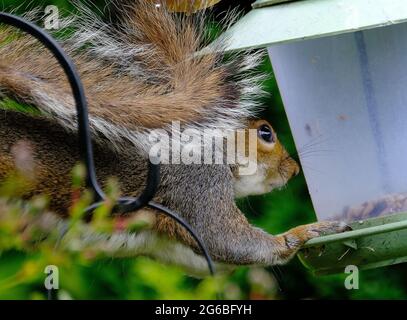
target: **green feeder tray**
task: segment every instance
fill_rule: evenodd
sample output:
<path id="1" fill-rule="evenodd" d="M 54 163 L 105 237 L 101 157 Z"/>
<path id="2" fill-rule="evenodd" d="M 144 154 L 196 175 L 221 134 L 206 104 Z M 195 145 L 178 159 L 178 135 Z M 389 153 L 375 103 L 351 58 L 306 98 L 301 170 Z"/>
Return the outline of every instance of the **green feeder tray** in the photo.
<path id="1" fill-rule="evenodd" d="M 304 248 L 298 254 L 300 261 L 309 269 L 317 275 L 322 275 L 336 273 L 343 273 L 346 267 L 350 265 L 354 265 L 362 269 L 374 268 L 407 262 L 407 213 L 400 213 L 382 217 L 349 223 L 353 230 L 339 234 L 329 235 L 313 239 L 307 242 Z"/>

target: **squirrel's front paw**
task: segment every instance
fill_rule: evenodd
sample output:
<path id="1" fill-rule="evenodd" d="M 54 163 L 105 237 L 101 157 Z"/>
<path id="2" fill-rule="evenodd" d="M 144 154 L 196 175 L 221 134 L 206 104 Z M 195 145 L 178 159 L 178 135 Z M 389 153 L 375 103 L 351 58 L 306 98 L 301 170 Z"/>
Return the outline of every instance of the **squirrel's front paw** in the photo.
<path id="1" fill-rule="evenodd" d="M 299 226 L 294 228 L 290 230 L 284 235 L 287 241 L 287 246 L 289 246 L 291 241 L 293 246 L 301 246 L 309 240 L 320 236 L 329 234 L 338 233 L 351 230 L 351 229 L 346 223 L 339 221 L 325 221 Z"/>
<path id="2" fill-rule="evenodd" d="M 300 226 L 289 231 L 291 231 L 299 237 L 302 241 L 304 243 L 313 238 L 321 236 L 330 234 L 339 233 L 351 230 L 350 226 L 344 222 L 340 221 L 323 221 L 321 222 L 313 223 L 308 225 Z"/>
<path id="3" fill-rule="evenodd" d="M 285 249 L 280 252 L 281 263 L 284 263 L 294 256 L 297 251 L 309 240 L 320 236 L 329 234 L 338 233 L 351 230 L 351 229 L 346 223 L 338 221 L 324 221 L 296 227 L 281 235 L 281 240 L 283 240 Z"/>

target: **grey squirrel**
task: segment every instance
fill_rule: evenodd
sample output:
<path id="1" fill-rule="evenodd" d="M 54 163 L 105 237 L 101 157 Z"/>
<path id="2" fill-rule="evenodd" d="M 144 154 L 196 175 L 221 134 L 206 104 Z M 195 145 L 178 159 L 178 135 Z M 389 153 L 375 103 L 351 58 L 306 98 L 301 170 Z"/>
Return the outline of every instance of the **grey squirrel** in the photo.
<path id="1" fill-rule="evenodd" d="M 219 164 L 163 164 L 162 169 L 162 180 L 155 200 L 177 212 L 191 225 L 206 245 L 211 256 L 219 266 L 283 264 L 293 257 L 305 242 L 322 234 L 344 231 L 347 227 L 341 222 L 322 222 L 296 227 L 280 235 L 273 236 L 251 225 L 235 203 L 235 198 L 255 194 L 263 194 L 282 186 L 299 171 L 299 167 L 282 146 L 268 121 L 254 119 L 259 106 L 256 98 L 262 94 L 260 83 L 262 77 L 253 72 L 261 59 L 261 54 L 252 52 L 235 54 L 228 58 L 222 50 L 224 43 L 218 43 L 211 52 L 199 53 L 206 43 L 202 16 L 185 16 L 169 12 L 164 3 L 158 7 L 154 1 L 138 0 L 121 8 L 121 20 L 114 25 L 104 22 L 85 7 L 80 8 L 81 14 L 64 21 L 74 32 L 64 36 L 61 44 L 74 60 L 84 83 L 89 103 L 90 122 L 95 144 L 95 163 L 99 180 L 104 184 L 109 176 L 117 176 L 120 180 L 121 193 L 136 197 L 142 189 L 146 178 L 146 157 L 151 145 L 148 134 L 157 129 L 170 132 L 173 121 L 179 121 L 183 129 L 193 129 L 200 133 L 206 129 L 239 130 L 256 129 L 257 171 L 250 175 L 239 175 L 239 165 Z M 26 196 L 43 193 L 50 195 L 52 210 L 63 217 L 69 205 L 71 169 L 79 158 L 75 136 L 76 128 L 76 116 L 74 104 L 67 82 L 58 65 L 48 52 L 33 39 L 10 28 L 0 28 L 0 95 L 37 108 L 42 115 L 30 115 L 9 111 L 0 115 L 0 140 L 3 149 L 0 158 L 0 180 L 15 168 L 11 149 L 20 140 L 30 141 L 34 149 L 35 171 L 32 187 Z M 93 243 L 113 255 L 147 255 L 165 262 L 182 265 L 195 274 L 206 274 L 207 267 L 195 242 L 185 230 L 167 217 L 154 214 L 155 222 L 152 229 L 133 234 L 115 234 Z M 150 209 L 142 209 L 146 214 L 153 214 Z"/>

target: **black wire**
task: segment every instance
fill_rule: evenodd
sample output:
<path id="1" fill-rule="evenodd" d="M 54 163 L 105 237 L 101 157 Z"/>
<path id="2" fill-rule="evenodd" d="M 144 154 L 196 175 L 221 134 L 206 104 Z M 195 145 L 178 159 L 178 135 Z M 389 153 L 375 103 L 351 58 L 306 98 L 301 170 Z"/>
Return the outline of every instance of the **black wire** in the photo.
<path id="1" fill-rule="evenodd" d="M 214 276 L 215 274 L 215 268 L 211 258 L 205 246 L 202 241 L 187 223 L 180 217 L 175 213 L 166 207 L 160 204 L 151 201 L 148 205 L 148 207 L 155 209 L 156 209 L 162 212 L 167 216 L 172 218 L 173 219 L 185 228 L 191 235 L 197 243 L 205 258 L 211 275 Z"/>
<path id="2" fill-rule="evenodd" d="M 160 204 L 150 201 L 147 206 L 148 207 L 158 210 L 164 214 L 174 220 L 186 229 L 189 234 L 193 237 L 201 251 L 207 263 L 210 274 L 213 276 L 215 275 L 215 268 L 212 259 L 209 254 L 203 242 L 188 223 L 177 214 L 173 211 L 166 207 Z M 93 204 L 86 209 L 87 212 L 93 211 L 105 203 L 103 202 L 99 202 Z M 130 198 L 122 198 L 117 201 L 120 202 L 125 202 L 128 206 L 130 200 L 130 205 L 135 201 Z"/>
<path id="3" fill-rule="evenodd" d="M 154 170 L 154 165 L 149 160 L 148 164 L 149 166 L 147 180 L 149 182 L 144 190 L 140 196 L 136 199 L 132 198 L 121 198 L 119 201 L 119 205 L 118 212 L 132 212 L 142 208 L 147 205 L 153 198 L 157 191 L 160 180 L 160 170 Z"/>

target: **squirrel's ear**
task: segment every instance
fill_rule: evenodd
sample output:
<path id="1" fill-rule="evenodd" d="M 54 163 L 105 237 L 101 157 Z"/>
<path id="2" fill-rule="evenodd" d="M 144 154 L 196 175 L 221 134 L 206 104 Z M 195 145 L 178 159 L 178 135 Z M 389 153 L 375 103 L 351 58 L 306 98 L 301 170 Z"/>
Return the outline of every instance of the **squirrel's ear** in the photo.
<path id="1" fill-rule="evenodd" d="M 152 0 L 154 1 L 158 4 L 164 3 L 168 8 L 170 11 L 179 12 L 184 12 L 193 13 L 199 10 L 208 8 L 216 4 L 222 0 L 198 0 L 194 1 L 188 0 Z"/>

